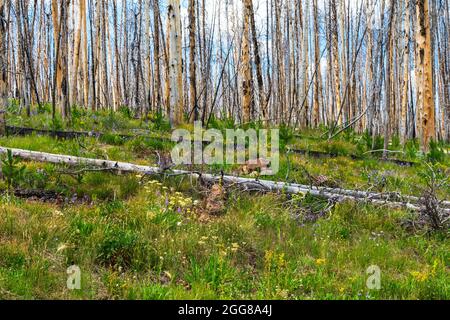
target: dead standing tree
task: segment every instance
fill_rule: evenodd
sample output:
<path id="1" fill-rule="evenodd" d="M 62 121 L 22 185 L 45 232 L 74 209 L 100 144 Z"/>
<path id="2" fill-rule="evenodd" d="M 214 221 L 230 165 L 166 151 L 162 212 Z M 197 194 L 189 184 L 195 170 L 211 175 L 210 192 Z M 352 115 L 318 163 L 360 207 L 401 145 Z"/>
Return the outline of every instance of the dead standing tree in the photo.
<path id="1" fill-rule="evenodd" d="M 70 110 L 68 96 L 69 91 L 68 76 L 68 37 L 67 12 L 69 0 L 62 0 L 59 4 L 57 0 L 52 0 L 52 11 L 54 34 L 55 58 L 53 94 L 53 118 L 55 118 L 56 105 L 59 105 L 61 116 L 65 119 Z"/>
<path id="2" fill-rule="evenodd" d="M 430 141 L 436 139 L 435 107 L 433 93 L 433 54 L 431 42 L 431 31 L 429 11 L 429 0 L 416 0 L 416 22 L 417 26 L 416 33 L 416 74 L 417 96 L 417 103 L 419 128 L 422 148 L 425 152 L 428 150 Z"/>
<path id="3" fill-rule="evenodd" d="M 251 121 L 252 117 L 252 108 L 253 104 L 252 93 L 252 73 L 250 55 L 250 9 L 247 4 L 249 0 L 245 0 L 244 5 L 244 28 L 242 40 L 242 92 L 243 96 L 242 113 L 242 119 L 243 123 L 247 123 Z"/>
<path id="4" fill-rule="evenodd" d="M 8 27 L 6 12 L 6 0 L 0 0 L 0 111 L 7 106 L 8 102 L 7 78 L 7 70 L 8 66 L 6 45 L 7 25 Z"/>
<path id="5" fill-rule="evenodd" d="M 169 68 L 170 90 L 170 117 L 172 125 L 177 125 L 183 123 L 183 78 L 182 41 L 181 25 L 180 8 L 180 4 L 179 0 L 170 0 L 168 10 L 168 24 L 170 60 Z"/>

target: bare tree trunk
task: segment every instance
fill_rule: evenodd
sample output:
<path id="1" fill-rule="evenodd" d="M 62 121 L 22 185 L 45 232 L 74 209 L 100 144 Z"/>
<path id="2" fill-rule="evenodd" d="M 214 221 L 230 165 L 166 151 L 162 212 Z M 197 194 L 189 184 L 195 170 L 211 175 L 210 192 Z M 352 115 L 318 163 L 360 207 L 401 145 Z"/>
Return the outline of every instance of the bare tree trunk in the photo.
<path id="1" fill-rule="evenodd" d="M 331 19 L 331 23 L 332 47 L 332 51 L 334 71 L 335 96 L 336 100 L 336 107 L 335 109 L 336 113 L 333 118 L 333 121 L 337 121 L 338 126 L 342 124 L 342 114 L 341 91 L 340 64 L 339 53 L 338 23 L 336 0 L 330 0 Z"/>
<path id="2" fill-rule="evenodd" d="M 115 52 L 114 56 L 115 62 L 114 61 L 115 71 L 115 79 L 114 83 L 115 83 L 114 87 L 115 93 L 115 108 L 118 109 L 122 102 L 120 84 L 120 60 L 119 41 L 118 36 L 119 38 L 118 27 L 117 25 L 118 23 L 117 5 L 115 1 L 113 1 L 113 12 L 115 24 L 114 22 L 114 52 Z"/>
<path id="3" fill-rule="evenodd" d="M 171 121 L 173 125 L 177 125 L 183 123 L 183 81 L 182 70 L 183 66 L 182 55 L 182 39 L 181 28 L 180 5 L 179 0 L 170 0 L 169 2 L 168 15 L 169 31 L 170 71 L 170 107 Z"/>
<path id="4" fill-rule="evenodd" d="M 436 138 L 435 115 L 435 107 L 433 97 L 433 68 L 432 64 L 433 58 L 433 52 L 431 44 L 431 33 L 429 11 L 429 0 L 416 0 L 416 7 L 417 28 L 416 37 L 416 67 L 417 105 L 421 143 L 423 151 L 427 151 L 431 140 Z"/>
<path id="5" fill-rule="evenodd" d="M 405 8 L 405 18 L 403 31 L 404 35 L 403 68 L 403 81 L 402 90 L 401 105 L 400 128 L 400 137 L 402 144 L 405 143 L 407 136 L 407 117 L 409 98 L 408 100 L 409 92 L 409 71 L 410 67 L 409 58 L 410 52 L 409 48 L 410 34 L 410 4 L 409 0 L 404 0 Z"/>
<path id="6" fill-rule="evenodd" d="M 242 115 L 242 119 L 243 123 L 247 123 L 251 121 L 252 100 L 252 76 L 250 54 L 250 16 L 249 7 L 246 2 L 249 0 L 246 0 L 244 3 L 245 10 L 244 11 L 244 30 L 242 40 L 242 86 L 243 96 Z"/>
<path id="7" fill-rule="evenodd" d="M 388 148 L 390 140 L 391 128 L 391 109 L 393 108 L 392 99 L 392 84 L 393 82 L 391 70 L 393 67 L 393 54 L 392 41 L 394 24 L 395 10 L 395 0 L 391 0 L 389 26 L 387 44 L 387 49 L 388 61 L 386 67 L 386 100 L 384 108 L 384 147 L 383 158 L 387 159 L 388 153 Z"/>
<path id="8" fill-rule="evenodd" d="M 8 105 L 8 94 L 7 85 L 8 87 L 7 80 L 8 82 L 7 71 L 8 65 L 6 48 L 7 48 L 6 38 L 7 32 L 7 23 L 6 10 L 7 12 L 6 0 L 0 0 L 0 110 Z"/>
<path id="9" fill-rule="evenodd" d="M 83 78 L 82 76 L 83 82 L 83 104 L 86 108 L 89 104 L 89 74 L 88 67 L 89 69 L 88 46 L 87 22 L 86 5 L 86 0 L 80 0 L 80 18 L 81 24 L 82 44 L 81 48 L 82 52 Z"/>
<path id="10" fill-rule="evenodd" d="M 189 89 L 190 97 L 190 107 L 189 109 L 191 122 L 199 120 L 199 111 L 197 97 L 197 93 L 196 64 L 196 15 L 195 11 L 196 7 L 196 3 L 195 0 L 189 0 L 189 45 L 190 49 L 189 60 L 189 70 L 190 74 L 189 77 L 190 85 Z"/>
<path id="11" fill-rule="evenodd" d="M 61 25 L 61 44 L 60 57 L 62 73 L 61 82 L 61 112 L 63 118 L 68 118 L 70 110 L 69 93 L 69 81 L 68 46 L 68 9 L 70 0 L 62 0 L 61 3 L 60 15 L 61 19 L 60 21 Z"/>
<path id="12" fill-rule="evenodd" d="M 321 86 L 320 82 L 321 78 L 320 53 L 319 34 L 318 8 L 317 0 L 313 0 L 314 30 L 315 35 L 314 38 L 314 61 L 316 72 L 314 80 L 314 98 L 312 120 L 312 127 L 318 127 L 320 120 L 320 105 L 319 105 L 321 97 Z"/>
<path id="13" fill-rule="evenodd" d="M 160 58 L 161 53 L 160 52 L 160 17 L 159 0 L 153 0 L 154 20 L 154 64 L 155 70 L 154 74 L 155 82 L 155 101 L 158 109 L 158 113 L 162 111 L 161 104 L 161 96 L 162 91 L 161 84 Z"/>
<path id="14" fill-rule="evenodd" d="M 52 9 L 54 32 L 55 49 L 56 49 L 55 59 L 56 75 L 55 74 L 56 82 L 56 88 L 53 89 L 56 96 L 55 103 L 59 106 L 62 118 L 66 118 L 69 109 L 68 90 L 68 62 L 67 58 L 68 54 L 68 33 L 67 16 L 68 0 L 62 0 L 59 4 L 57 0 L 52 0 Z"/>
<path id="15" fill-rule="evenodd" d="M 267 122 L 268 118 L 267 102 L 265 97 L 264 88 L 264 84 L 262 70 L 261 57 L 259 47 L 258 37 L 256 27 L 255 17 L 253 5 L 253 0 L 245 0 L 246 9 L 250 16 L 250 22 L 253 44 L 253 53 L 256 71 L 256 77 L 258 88 L 258 94 L 260 110 L 264 121 Z"/>
<path id="16" fill-rule="evenodd" d="M 71 87 L 72 91 L 70 96 L 71 106 L 79 102 L 78 97 L 78 74 L 80 62 L 81 41 L 82 25 L 82 21 L 83 17 L 82 13 L 83 5 L 80 0 L 80 2 L 77 14 L 78 14 L 78 21 L 76 22 L 75 31 L 74 54 L 73 64 L 72 69 L 72 85 Z M 73 0 L 72 5 L 75 6 L 75 2 Z M 75 7 L 74 10 L 75 12 Z"/>

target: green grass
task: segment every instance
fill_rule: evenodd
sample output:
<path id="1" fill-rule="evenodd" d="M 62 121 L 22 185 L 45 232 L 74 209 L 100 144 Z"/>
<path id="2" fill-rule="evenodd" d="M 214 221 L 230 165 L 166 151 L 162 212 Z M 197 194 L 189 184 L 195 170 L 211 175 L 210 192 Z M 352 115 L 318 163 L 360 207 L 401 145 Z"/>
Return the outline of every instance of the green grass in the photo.
<path id="1" fill-rule="evenodd" d="M 19 199 L 6 192 L 6 183 L 0 179 L 0 299 L 450 299 L 450 243 L 447 230 L 437 233 L 412 232 L 402 228 L 402 222 L 412 216 L 411 212 L 348 202 L 338 204 L 327 214 L 305 220 L 304 210 L 320 211 L 328 205 L 326 201 L 312 197 L 288 199 L 284 194 L 251 194 L 232 192 L 228 197 L 225 214 L 202 221 L 196 200 L 201 201 L 203 196 L 186 178 L 174 177 L 142 184 L 140 176 L 95 172 L 72 173 L 78 169 L 25 161 L 25 175 L 12 182 L 14 187 L 25 189 L 42 189 L 55 191 L 70 199 L 76 194 L 79 199 L 86 197 L 90 201 L 70 203 Z M 327 176 L 326 185 L 371 191 L 420 195 L 426 186 L 420 174 L 424 169 L 414 143 L 410 141 L 404 149 L 418 165 L 413 167 L 404 167 L 367 155 L 357 160 L 350 157 L 356 154 L 363 155 L 367 150 L 367 137 L 348 132 L 331 143 L 324 140 L 321 129 L 299 132 L 300 138 L 285 127 L 282 134 L 283 144 L 335 154 L 332 159 L 282 153 L 280 171 L 276 176 L 263 178 L 310 184 L 309 176 Z M 89 114 L 76 114 L 71 125 L 60 122 L 60 126 L 65 129 L 109 131 L 101 140 L 90 138 L 63 140 L 40 136 L 14 137 L 0 137 L 0 146 L 151 165 L 156 165 L 155 150 L 170 150 L 171 145 L 158 140 L 139 137 L 124 141 L 116 133 L 129 133 L 136 129 L 148 129 L 163 137 L 166 126 L 163 119 L 154 118 L 147 124 L 131 118 L 125 109 L 114 117 L 100 111 L 96 119 Z M 74 292 L 66 289 L 67 267 L 77 264 L 82 271 L 82 289 Z M 10 117 L 10 124 L 38 127 L 52 126 L 46 113 L 28 119 Z M 368 290 L 366 269 L 375 264 L 381 268 L 381 290 Z M 214 166 L 203 170 L 232 173 L 239 170 L 239 166 Z M 214 120 L 212 126 L 222 129 L 232 126 L 231 121 Z M 441 198 L 449 199 L 450 189 L 444 187 L 437 191 Z M 445 174 L 448 170 L 448 156 L 444 156 L 439 166 Z M 439 159 L 441 155 L 437 147 L 433 157 Z M 401 148 L 393 142 L 391 149 Z"/>
<path id="2" fill-rule="evenodd" d="M 449 299 L 449 243 L 443 234 L 426 236 L 408 233 L 400 227 L 400 221 L 408 213 L 348 203 L 339 204 L 328 216 L 313 223 L 299 223 L 285 207 L 279 196 L 273 195 L 254 197 L 234 194 L 225 215 L 206 223 L 199 222 L 193 212 L 185 208 L 180 214 L 165 206 L 164 188 L 144 188 L 127 200 L 101 203 L 91 206 L 59 207 L 49 204 L 3 199 L 0 205 L 0 233 L 2 241 L 0 252 L 0 298 L 43 299 L 47 298 L 80 299 L 341 299 Z M 73 292 L 66 289 L 66 267 L 76 263 L 82 270 L 82 290 Z M 374 291 L 366 289 L 366 268 L 376 264 L 382 269 L 382 290 Z M 188 190 L 188 184 L 181 189 Z"/>

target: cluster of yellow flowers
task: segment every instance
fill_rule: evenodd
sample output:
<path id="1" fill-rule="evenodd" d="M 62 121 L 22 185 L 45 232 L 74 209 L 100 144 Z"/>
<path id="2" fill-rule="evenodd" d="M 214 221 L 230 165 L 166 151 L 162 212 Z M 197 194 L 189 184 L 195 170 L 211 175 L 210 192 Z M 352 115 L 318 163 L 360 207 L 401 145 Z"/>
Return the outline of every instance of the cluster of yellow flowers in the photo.
<path id="1" fill-rule="evenodd" d="M 319 266 L 324 265 L 326 263 L 326 259 L 320 258 L 321 259 L 316 259 L 316 265 Z"/>
<path id="2" fill-rule="evenodd" d="M 241 245 L 238 243 L 232 243 L 228 245 L 226 244 L 220 243 L 216 244 L 216 245 L 219 251 L 219 257 L 222 259 L 228 256 L 228 257 L 231 256 L 236 253 L 241 249 Z M 219 238 L 217 237 L 213 237 L 211 238 L 216 240 Z M 247 244 L 244 242 L 242 242 L 242 245 L 244 246 Z"/>
<path id="3" fill-rule="evenodd" d="M 415 280 L 419 282 L 424 282 L 430 278 L 436 275 L 436 272 L 439 265 L 439 260 L 437 259 L 435 259 L 432 267 L 430 272 L 428 268 L 426 270 L 420 271 L 414 271 L 410 272 L 410 273 Z"/>
<path id="4" fill-rule="evenodd" d="M 150 180 L 144 188 L 147 192 L 150 192 L 156 189 L 159 190 L 168 190 L 168 188 L 163 186 L 162 183 L 156 180 L 152 180 L 151 182 Z"/>
<path id="5" fill-rule="evenodd" d="M 277 254 L 277 253 L 271 250 L 269 250 L 265 252 L 264 263 L 266 272 L 267 271 L 274 271 L 279 270 L 285 267 L 286 266 L 285 255 L 284 253 Z"/>
<path id="6" fill-rule="evenodd" d="M 175 210 L 179 212 L 179 213 L 184 212 L 189 214 L 192 213 L 193 207 L 198 204 L 190 197 L 186 197 L 180 192 L 175 192 L 174 188 L 169 188 L 165 186 L 160 182 L 156 180 L 152 180 L 147 183 L 144 187 L 147 193 L 151 194 L 155 193 L 164 200 L 164 205 L 166 209 L 171 210 Z"/>
<path id="7" fill-rule="evenodd" d="M 422 282 L 426 281 L 429 277 L 429 273 L 426 271 L 418 272 L 420 271 L 412 271 L 410 273 L 416 281 Z"/>
<path id="8" fill-rule="evenodd" d="M 185 197 L 182 193 L 178 192 L 176 192 L 176 193 L 169 197 L 169 207 L 173 209 L 176 208 L 187 209 L 193 206 L 193 202 L 192 198 L 188 197 Z"/>

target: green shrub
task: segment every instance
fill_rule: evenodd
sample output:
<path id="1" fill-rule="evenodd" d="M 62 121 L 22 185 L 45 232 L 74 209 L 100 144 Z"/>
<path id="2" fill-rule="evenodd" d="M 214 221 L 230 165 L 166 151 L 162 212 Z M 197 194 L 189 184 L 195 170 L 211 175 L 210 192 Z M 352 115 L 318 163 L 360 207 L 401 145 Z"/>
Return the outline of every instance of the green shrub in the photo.
<path id="1" fill-rule="evenodd" d="M 429 151 L 427 155 L 426 156 L 427 161 L 431 162 L 432 163 L 442 163 L 446 160 L 445 159 L 446 156 L 441 144 L 437 141 L 431 140 L 429 146 Z"/>
<path id="2" fill-rule="evenodd" d="M 130 108 L 126 106 L 121 106 L 118 111 L 121 115 L 127 119 L 132 119 L 133 115 L 132 116 L 132 112 Z"/>
<path id="3" fill-rule="evenodd" d="M 46 171 L 44 170 L 39 169 L 37 170 L 26 170 L 26 173 L 24 173 L 24 181 L 29 188 L 34 189 L 45 189 L 47 185 L 49 177 Z"/>
<path id="4" fill-rule="evenodd" d="M 26 263 L 26 258 L 25 254 L 21 250 L 17 250 L 17 248 L 10 245 L 1 244 L 0 248 L 0 268 L 14 269 L 18 269 L 23 267 Z"/>
<path id="5" fill-rule="evenodd" d="M 392 138 L 391 145 L 391 149 L 394 150 L 400 150 L 401 148 L 401 141 L 399 136 L 398 135 L 394 135 Z"/>
<path id="6" fill-rule="evenodd" d="M 285 150 L 288 145 L 291 144 L 295 136 L 293 131 L 292 128 L 288 127 L 289 126 L 282 124 L 279 129 L 280 139 L 280 150 Z"/>
<path id="7" fill-rule="evenodd" d="M 113 267 L 117 266 L 124 267 L 129 267 L 133 264 L 135 256 L 135 248 L 138 243 L 138 236 L 134 233 L 128 230 L 127 231 L 115 228 L 110 228 L 105 231 L 104 239 L 99 243 L 99 247 L 97 257 L 98 262 L 103 265 Z"/>
<path id="8" fill-rule="evenodd" d="M 132 152 L 136 154 L 141 154 L 145 153 L 149 151 L 149 149 L 147 145 L 146 140 L 144 137 L 136 137 L 129 142 L 128 145 Z"/>
<path id="9" fill-rule="evenodd" d="M 20 108 L 20 101 L 16 99 L 9 99 L 9 102 L 7 106 L 6 107 L 6 112 L 9 114 L 19 114 Z"/>
<path id="10" fill-rule="evenodd" d="M 234 119 L 231 117 L 225 117 L 219 120 L 216 116 L 212 115 L 210 120 L 209 122 L 208 129 L 216 129 L 222 131 L 223 131 L 227 129 L 233 129 L 236 127 L 236 123 Z"/>
<path id="11" fill-rule="evenodd" d="M 405 155 L 406 153 L 407 158 L 412 160 L 416 159 L 419 152 L 419 149 L 420 147 L 418 142 L 415 138 L 414 140 L 410 140 L 406 142 L 404 149 Z"/>
<path id="12" fill-rule="evenodd" d="M 323 150 L 325 152 L 331 155 L 338 156 L 347 156 L 352 154 L 352 152 L 348 143 L 344 141 L 337 140 L 335 141 L 325 141 L 318 144 L 319 148 Z"/>
<path id="13" fill-rule="evenodd" d="M 235 272 L 226 262 L 221 259 L 216 255 L 211 255 L 207 261 L 198 261 L 192 256 L 190 263 L 190 268 L 189 272 L 186 276 L 186 280 L 191 284 L 201 283 L 205 283 L 213 289 L 216 290 L 220 288 L 224 283 L 231 280 L 235 276 Z"/>
<path id="14" fill-rule="evenodd" d="M 362 140 L 365 142 L 367 150 L 380 150 L 384 149 L 384 137 L 380 136 L 373 136 L 368 132 L 370 131 L 366 130 L 362 137 Z"/>
<path id="15" fill-rule="evenodd" d="M 152 118 L 152 129 L 153 129 L 160 132 L 170 132 L 171 130 L 171 126 L 169 121 L 167 120 L 162 112 L 157 112 Z"/>
<path id="16" fill-rule="evenodd" d="M 119 146 L 124 144 L 124 137 L 123 139 L 120 135 L 106 133 L 102 135 L 100 139 L 101 141 L 102 142 L 106 144 Z"/>
<path id="17" fill-rule="evenodd" d="M 64 127 L 64 125 L 63 121 L 59 115 L 57 115 L 52 119 L 51 124 L 51 130 L 54 131 L 62 131 Z"/>
<path id="18" fill-rule="evenodd" d="M 24 181 L 25 165 L 20 165 L 20 161 L 18 158 L 14 158 L 11 150 L 8 149 L 6 159 L 2 160 L 2 166 L 1 168 L 3 176 L 6 182 L 7 188 L 10 189 L 14 186 L 17 186 Z"/>

